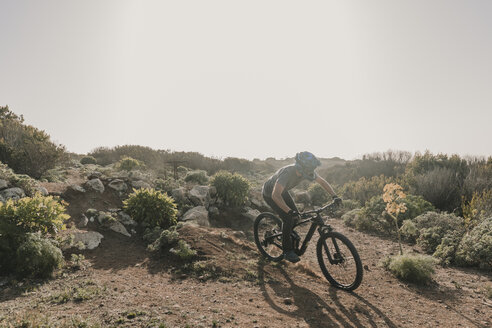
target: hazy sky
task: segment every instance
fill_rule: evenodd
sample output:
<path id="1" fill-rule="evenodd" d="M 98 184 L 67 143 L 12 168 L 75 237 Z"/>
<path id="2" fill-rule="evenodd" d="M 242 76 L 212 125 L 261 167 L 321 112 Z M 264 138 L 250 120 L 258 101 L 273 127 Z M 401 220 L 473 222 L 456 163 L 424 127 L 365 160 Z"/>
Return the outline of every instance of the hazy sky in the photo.
<path id="1" fill-rule="evenodd" d="M 73 152 L 86 153 L 99 146 L 137 144 L 159 149 L 197 151 L 210 156 L 256 158 L 293 156 L 298 151 L 309 150 L 322 157 L 356 158 L 365 153 L 392 149 L 492 156 L 492 0 L 353 1 L 230 1 L 165 1 L 81 0 L 40 1 L 0 0 L 0 105 L 8 105 L 15 113 L 24 115 L 26 122 L 44 130 Z"/>

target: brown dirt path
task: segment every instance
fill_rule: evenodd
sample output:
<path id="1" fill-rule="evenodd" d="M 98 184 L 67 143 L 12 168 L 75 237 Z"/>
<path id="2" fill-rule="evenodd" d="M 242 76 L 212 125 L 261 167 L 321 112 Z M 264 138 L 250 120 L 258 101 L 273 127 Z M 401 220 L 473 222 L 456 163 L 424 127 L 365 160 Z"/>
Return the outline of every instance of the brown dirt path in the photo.
<path id="1" fill-rule="evenodd" d="M 71 327 L 81 323 L 123 327 L 186 327 L 409 327 L 492 327 L 492 301 L 486 298 L 484 286 L 492 281 L 492 276 L 479 271 L 448 268 L 438 269 L 435 286 L 419 287 L 402 283 L 382 269 L 378 262 L 386 255 L 397 252 L 397 244 L 392 241 L 354 231 L 343 226 L 340 221 L 333 221 L 335 228 L 349 237 L 357 247 L 367 268 L 362 285 L 352 294 L 332 288 L 322 277 L 316 261 L 314 242 L 298 265 L 286 263 L 276 265 L 258 260 L 258 254 L 252 242 L 239 238 L 237 234 L 227 229 L 188 228 L 182 232 L 186 240 L 196 248 L 204 261 L 209 261 L 220 273 L 213 279 L 188 273 L 178 273 L 174 270 L 175 264 L 170 259 L 150 257 L 143 244 L 131 239 L 107 232 L 99 249 L 84 253 L 92 266 L 85 270 L 69 272 L 58 278 L 33 288 L 17 287 L 0 287 L 0 327 L 24 320 L 58 326 Z M 57 297 L 74 287 L 95 292 L 86 300 L 69 300 L 63 303 L 56 302 Z"/>

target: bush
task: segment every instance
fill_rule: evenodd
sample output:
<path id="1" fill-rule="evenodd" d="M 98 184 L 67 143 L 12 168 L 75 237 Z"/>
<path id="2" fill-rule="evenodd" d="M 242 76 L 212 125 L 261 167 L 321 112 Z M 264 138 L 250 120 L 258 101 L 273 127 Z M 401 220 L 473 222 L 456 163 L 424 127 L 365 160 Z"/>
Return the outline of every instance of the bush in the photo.
<path id="1" fill-rule="evenodd" d="M 375 176 L 368 179 L 364 177 L 361 178 L 357 181 L 352 181 L 345 183 L 341 189 L 341 195 L 345 198 L 356 200 L 361 204 L 365 204 L 368 200 L 374 197 L 382 194 L 383 188 L 387 183 L 393 182 L 394 178 L 388 178 L 383 175 Z"/>
<path id="2" fill-rule="evenodd" d="M 208 183 L 209 179 L 205 171 L 201 170 L 196 170 L 198 171 L 194 171 L 188 172 L 184 180 L 187 182 L 198 183 L 196 184 L 204 185 Z"/>
<path id="3" fill-rule="evenodd" d="M 463 236 L 463 231 L 450 231 L 445 234 L 433 255 L 434 257 L 438 258 L 442 265 L 450 265 L 456 263 L 456 252 Z"/>
<path id="4" fill-rule="evenodd" d="M 402 225 L 400 229 L 400 232 L 403 239 L 411 243 L 415 243 L 417 239 L 419 236 L 419 230 L 416 225 L 412 220 L 404 220 Z"/>
<path id="5" fill-rule="evenodd" d="M 229 172 L 225 171 L 220 171 L 213 176 L 211 180 L 210 184 L 216 188 L 218 197 L 224 201 L 226 205 L 235 206 L 240 206 L 244 204 L 247 198 L 248 193 L 250 186 L 249 181 L 240 175 L 236 173 L 233 174 Z"/>
<path id="6" fill-rule="evenodd" d="M 483 269 L 488 269 L 492 268 L 492 217 L 484 220 L 469 232 L 465 234 L 456 253 L 456 260 L 459 265 L 468 266 L 477 266 Z"/>
<path id="7" fill-rule="evenodd" d="M 88 164 L 97 164 L 97 159 L 92 156 L 84 156 L 80 161 L 80 163 L 85 165 Z"/>
<path id="8" fill-rule="evenodd" d="M 41 235 L 37 233 L 27 233 L 24 240 L 20 245 L 15 254 L 15 270 L 18 275 L 22 277 L 27 277 L 25 276 L 45 278 L 50 276 L 54 270 L 60 268 L 64 262 L 61 250 L 57 247 L 49 240 L 41 237 Z"/>
<path id="9" fill-rule="evenodd" d="M 172 226 L 169 230 L 165 230 L 161 231 L 161 232 L 157 239 L 156 239 L 147 247 L 151 251 L 158 251 L 162 253 L 169 250 L 172 246 L 173 247 L 178 244 L 179 238 L 179 234 Z"/>
<path id="10" fill-rule="evenodd" d="M 311 185 L 308 190 L 312 204 L 316 206 L 320 206 L 324 205 L 329 202 L 330 198 L 328 194 L 322 186 L 316 183 Z"/>
<path id="11" fill-rule="evenodd" d="M 164 229 L 166 229 L 176 224 L 177 220 L 177 210 L 176 205 L 173 199 L 162 192 L 151 189 L 143 189 L 135 190 L 123 203 L 125 212 L 144 227 L 153 227 L 158 226 Z"/>
<path id="12" fill-rule="evenodd" d="M 17 174 L 12 171 L 5 163 L 0 162 L 0 179 L 8 181 L 10 185 L 18 187 L 24 190 L 28 196 L 33 196 L 36 192 L 39 186 L 38 182 L 27 175 L 23 174 Z"/>
<path id="13" fill-rule="evenodd" d="M 486 190 L 481 193 L 473 193 L 471 200 L 467 203 L 463 201 L 462 207 L 463 215 L 465 219 L 465 224 L 468 228 L 472 228 L 479 224 L 484 219 L 488 217 L 492 217 L 492 190 Z"/>
<path id="14" fill-rule="evenodd" d="M 426 252 L 430 254 L 434 253 L 445 235 L 450 232 L 464 233 L 464 228 L 463 219 L 452 214 L 428 212 L 417 217 L 413 220 L 416 226 L 419 231 L 419 235 L 417 239 L 417 244 L 423 248 Z"/>
<path id="15" fill-rule="evenodd" d="M 417 255 L 410 255 L 400 255 L 387 258 L 384 264 L 385 268 L 394 274 L 398 278 L 404 281 L 420 284 L 425 284 L 431 281 L 434 273 L 435 259 L 429 256 Z"/>
<path id="16" fill-rule="evenodd" d="M 195 250 L 191 249 L 191 247 L 183 240 L 179 240 L 176 247 L 171 249 L 170 252 L 176 256 L 181 260 L 187 262 L 193 260 L 196 256 L 197 254 Z"/>
<path id="17" fill-rule="evenodd" d="M 145 167 L 144 163 L 140 161 L 130 157 L 125 157 L 118 161 L 118 162 L 116 166 L 119 170 L 122 170 L 129 171 Z"/>
<path id="18" fill-rule="evenodd" d="M 54 144 L 47 133 L 32 126 L 24 124 L 24 118 L 15 114 L 9 110 L 8 106 L 4 107 L 0 107 L 0 161 L 7 164 L 17 173 L 23 173 L 38 179 L 41 177 L 44 172 L 67 159 L 67 154 L 63 146 Z"/>

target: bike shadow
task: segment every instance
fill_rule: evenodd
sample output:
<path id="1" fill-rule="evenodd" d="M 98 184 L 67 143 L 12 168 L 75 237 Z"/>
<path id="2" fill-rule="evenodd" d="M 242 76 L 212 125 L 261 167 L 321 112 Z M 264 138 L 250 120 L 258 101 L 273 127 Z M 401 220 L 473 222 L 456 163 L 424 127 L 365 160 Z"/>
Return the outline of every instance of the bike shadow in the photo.
<path id="1" fill-rule="evenodd" d="M 301 319 L 312 328 L 331 327 L 355 327 L 359 328 L 372 327 L 388 327 L 395 328 L 397 327 L 382 311 L 362 297 L 353 292 L 345 292 L 331 286 L 327 285 L 328 295 L 324 298 L 307 288 L 295 283 L 283 267 L 269 265 L 269 270 L 274 270 L 280 273 L 285 280 L 285 283 L 269 279 L 266 275 L 265 267 L 268 262 L 260 262 L 258 265 L 258 280 L 263 295 L 267 303 L 276 311 L 294 318 Z M 349 300 L 344 297 L 344 302 L 350 304 L 350 307 L 345 306 L 339 296 L 340 293 L 351 296 Z M 278 299 L 285 300 L 279 302 Z"/>

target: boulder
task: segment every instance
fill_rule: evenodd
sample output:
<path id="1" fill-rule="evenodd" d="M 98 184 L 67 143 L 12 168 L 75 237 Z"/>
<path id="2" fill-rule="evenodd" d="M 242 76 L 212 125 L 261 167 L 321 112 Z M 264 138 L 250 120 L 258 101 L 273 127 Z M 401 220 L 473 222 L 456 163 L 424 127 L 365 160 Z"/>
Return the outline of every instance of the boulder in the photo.
<path id="1" fill-rule="evenodd" d="M 82 186 L 78 185 L 73 184 L 75 185 L 70 185 L 69 189 L 74 191 L 77 192 L 81 193 L 85 193 L 86 191 Z"/>
<path id="2" fill-rule="evenodd" d="M 197 206 L 187 211 L 183 216 L 181 220 L 185 222 L 185 224 L 190 224 L 209 227 L 210 225 L 207 209 L 203 206 Z"/>
<path id="3" fill-rule="evenodd" d="M 118 214 L 119 218 L 119 222 L 126 226 L 136 226 L 137 224 L 137 222 L 130 217 L 131 216 L 126 213 L 121 211 Z"/>
<path id="4" fill-rule="evenodd" d="M 117 221 L 111 221 L 108 226 L 110 230 L 124 235 L 128 237 L 131 237 L 127 230 L 123 224 Z"/>
<path id="5" fill-rule="evenodd" d="M 87 225 L 89 221 L 89 220 L 83 213 L 78 223 L 77 222 L 77 226 L 82 228 L 87 226 Z"/>
<path id="6" fill-rule="evenodd" d="M 0 190 L 6 189 L 7 188 L 9 184 L 8 181 L 1 179 L 0 180 Z"/>
<path id="7" fill-rule="evenodd" d="M 45 187 L 39 186 L 35 188 L 35 191 L 40 193 L 43 196 L 48 196 L 49 194 L 48 190 Z"/>
<path id="8" fill-rule="evenodd" d="M 152 188 L 150 184 L 142 180 L 138 180 L 136 181 L 132 181 L 132 187 L 136 189 L 150 189 Z"/>
<path id="9" fill-rule="evenodd" d="M 103 237 L 103 235 L 98 232 L 92 231 L 88 231 L 86 232 L 77 232 L 73 233 L 74 237 L 73 243 L 77 246 L 78 244 L 78 248 L 82 250 L 87 249 L 91 250 L 99 246 L 100 242 Z"/>
<path id="10" fill-rule="evenodd" d="M 15 187 L 14 188 L 10 188 L 3 190 L 0 192 L 0 196 L 1 196 L 6 200 L 10 199 L 17 200 L 21 198 L 25 197 L 25 192 L 21 188 Z"/>
<path id="11" fill-rule="evenodd" d="M 180 187 L 180 188 L 173 189 L 171 192 L 171 197 L 178 203 L 187 203 L 186 190 L 184 187 Z"/>
<path id="12" fill-rule="evenodd" d="M 108 187 L 120 193 L 127 191 L 128 187 L 126 183 L 123 180 L 119 179 L 113 179 L 108 185 Z"/>
<path id="13" fill-rule="evenodd" d="M 220 212 L 218 208 L 214 206 L 210 206 L 208 210 L 211 217 L 212 216 L 217 216 L 221 213 Z"/>
<path id="14" fill-rule="evenodd" d="M 87 209 L 85 214 L 89 219 L 92 222 L 94 222 L 94 220 L 98 215 L 98 210 L 92 208 L 88 208 L 90 209 Z"/>
<path id="15" fill-rule="evenodd" d="M 210 195 L 210 188 L 211 187 L 207 186 L 196 185 L 189 191 L 188 196 L 188 197 L 192 203 L 196 206 L 203 206 L 208 207 L 210 203 L 211 198 Z"/>
<path id="16" fill-rule="evenodd" d="M 86 182 L 85 186 L 90 190 L 93 190 L 97 192 L 102 193 L 104 192 L 104 186 L 100 179 L 99 178 L 95 178 Z"/>
<path id="17" fill-rule="evenodd" d="M 241 216 L 253 222 L 255 222 L 254 221 L 259 214 L 260 216 L 260 211 L 247 207 L 245 207 L 243 213 L 241 213 Z"/>
<path id="18" fill-rule="evenodd" d="M 102 177 L 102 173 L 97 171 L 94 171 L 89 174 L 87 178 L 89 179 L 87 180 L 100 179 Z"/>

